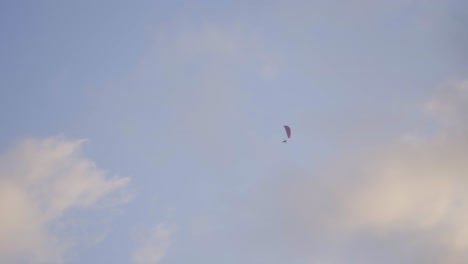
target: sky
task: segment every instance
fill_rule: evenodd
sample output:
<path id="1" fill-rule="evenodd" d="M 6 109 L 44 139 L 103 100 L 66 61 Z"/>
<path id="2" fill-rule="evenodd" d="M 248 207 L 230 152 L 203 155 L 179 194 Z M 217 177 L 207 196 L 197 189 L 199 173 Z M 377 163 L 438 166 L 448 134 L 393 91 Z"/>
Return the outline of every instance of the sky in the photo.
<path id="1" fill-rule="evenodd" d="M 89 1 L 0 1 L 0 250 L 0 262 L 18 264 L 102 263 L 131 264 L 228 263 L 289 263 L 293 264 L 414 263 L 468 263 L 468 248 L 468 164 L 468 62 L 468 2 L 461 0 L 379 0 L 165 1 Z M 291 126 L 292 136 L 285 145 L 283 124 Z"/>

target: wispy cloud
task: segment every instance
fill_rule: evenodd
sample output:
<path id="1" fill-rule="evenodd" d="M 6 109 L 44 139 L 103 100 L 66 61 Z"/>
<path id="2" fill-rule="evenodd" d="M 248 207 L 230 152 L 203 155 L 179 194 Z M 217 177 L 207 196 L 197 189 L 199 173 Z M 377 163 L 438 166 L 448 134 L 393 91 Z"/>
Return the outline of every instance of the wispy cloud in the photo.
<path id="1" fill-rule="evenodd" d="M 438 120 L 443 126 L 449 126 L 449 132 L 455 132 L 454 129 L 460 129 L 468 126 L 467 122 L 465 120 L 466 115 L 468 112 L 468 80 L 458 82 L 452 82 L 446 85 L 444 89 L 440 89 L 426 104 L 425 107 L 426 111 Z"/>
<path id="2" fill-rule="evenodd" d="M 170 88 L 165 96 L 165 101 L 171 122 L 167 127 L 168 131 L 167 140 L 174 140 L 174 144 L 193 147 L 204 150 L 197 153 L 198 158 L 208 155 L 211 160 L 214 153 L 229 155 L 233 151 L 227 151 L 233 139 L 245 141 L 250 139 L 250 132 L 243 129 L 239 131 L 239 127 L 243 128 L 252 126 L 252 114 L 248 109 L 255 105 L 252 98 L 261 86 L 253 85 L 277 78 L 281 75 L 280 58 L 273 53 L 268 45 L 246 27 L 233 25 L 229 26 L 207 24 L 202 26 L 188 29 L 178 29 L 171 31 L 163 30 L 156 36 L 158 65 L 164 65 L 164 75 L 161 76 Z M 144 68 L 152 68 L 146 64 Z M 247 78 L 248 84 L 243 83 Z"/>
<path id="3" fill-rule="evenodd" d="M 89 208 L 106 195 L 128 184 L 131 178 L 108 178 L 106 172 L 98 169 L 93 162 L 83 157 L 79 152 L 84 140 L 68 140 L 62 137 L 52 137 L 44 139 L 26 139 L 19 142 L 0 156 L 0 215 L 0 261 L 7 263 L 25 262 L 44 263 L 60 263 L 66 251 L 66 242 L 53 232 L 53 226 L 70 208 Z"/>
<path id="4" fill-rule="evenodd" d="M 468 154 L 468 138 L 465 134 L 468 124 L 462 117 L 468 115 L 468 90 L 464 81 L 446 88 L 431 101 L 431 108 L 439 117 L 445 125 L 438 135 L 431 137 L 414 136 L 397 144 L 376 157 L 369 157 L 366 164 L 361 164 L 366 172 L 347 187 L 340 196 L 342 218 L 341 223 L 355 230 L 365 230 L 377 234 L 380 239 L 385 239 L 401 232 L 411 235 L 408 240 L 419 249 L 413 255 L 422 255 L 431 248 L 432 259 L 430 263 L 466 263 L 468 256 L 464 253 L 468 248 L 468 233 L 465 224 L 468 219 L 468 197 L 466 193 L 468 168 L 466 161 Z M 418 242 L 423 236 L 425 239 L 424 243 Z"/>
<path id="5" fill-rule="evenodd" d="M 149 233 L 140 243 L 139 247 L 135 249 L 133 253 L 132 258 L 133 263 L 138 264 L 155 264 L 159 263 L 164 258 L 169 247 L 172 234 L 172 230 L 163 224 L 157 224 Z"/>
<path id="6" fill-rule="evenodd" d="M 284 231 L 279 235 L 287 237 L 296 249 L 314 247 L 327 248 L 321 252 L 329 252 L 327 258 L 336 260 L 339 255 L 352 260 L 377 261 L 377 253 L 368 249 L 377 247 L 380 257 L 391 263 L 465 263 L 468 259 L 468 230 L 465 224 L 468 220 L 468 196 L 466 192 L 468 185 L 468 166 L 466 160 L 468 153 L 468 122 L 462 118 L 468 114 L 468 92 L 465 81 L 450 84 L 435 95 L 428 104 L 431 111 L 436 114 L 442 123 L 438 134 L 429 136 L 423 135 L 404 136 L 392 144 L 375 152 L 341 161 L 335 161 L 331 167 L 326 167 L 315 175 L 298 173 L 288 175 L 279 186 L 281 195 L 276 199 L 282 210 L 281 221 L 288 224 L 277 229 Z M 308 252 L 302 252 L 305 256 L 309 256 Z"/>

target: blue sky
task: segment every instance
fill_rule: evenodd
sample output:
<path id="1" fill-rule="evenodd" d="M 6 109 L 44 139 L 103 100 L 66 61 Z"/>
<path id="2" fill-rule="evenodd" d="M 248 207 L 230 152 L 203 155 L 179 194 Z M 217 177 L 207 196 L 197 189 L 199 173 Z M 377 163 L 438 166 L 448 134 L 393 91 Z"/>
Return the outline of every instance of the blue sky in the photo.
<path id="1" fill-rule="evenodd" d="M 468 42 L 466 2 L 454 0 L 308 1 L 286 1 L 18 1 L 0 2 L 0 148 L 0 212 L 0 261 L 11 263 L 256 263 L 466 263 L 468 239 L 464 225 L 468 198 L 463 191 L 467 169 L 465 162 L 468 101 L 466 47 Z M 292 127 L 292 137 L 287 144 L 282 144 L 285 123 Z"/>

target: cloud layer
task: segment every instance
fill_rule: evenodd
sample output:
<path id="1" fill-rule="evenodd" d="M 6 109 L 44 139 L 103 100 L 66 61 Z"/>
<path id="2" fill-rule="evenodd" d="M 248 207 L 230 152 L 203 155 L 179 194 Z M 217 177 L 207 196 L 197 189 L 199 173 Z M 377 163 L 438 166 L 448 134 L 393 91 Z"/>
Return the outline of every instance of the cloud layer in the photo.
<path id="1" fill-rule="evenodd" d="M 287 240 L 294 253 L 310 258 L 310 252 L 314 252 L 312 260 L 316 262 L 320 258 L 330 261 L 348 261 L 345 263 L 368 263 L 378 261 L 382 263 L 465 263 L 468 259 L 468 230 L 465 224 L 468 220 L 468 196 L 466 190 L 468 186 L 468 164 L 465 160 L 468 156 L 468 137 L 466 133 L 468 124 L 463 117 L 468 115 L 468 95 L 467 82 L 463 81 L 451 84 L 436 93 L 429 101 L 426 106 L 437 119 L 440 128 L 436 134 L 405 136 L 393 143 L 373 153 L 335 162 L 314 173 L 289 173 L 278 187 L 277 197 L 281 215 L 274 214 L 278 220 L 275 232 Z"/>
<path id="2" fill-rule="evenodd" d="M 81 156 L 79 150 L 85 140 L 68 140 L 61 137 L 52 137 L 44 139 L 27 139 L 21 141 L 0 156 L 0 215 L 0 262 L 12 263 L 32 262 L 37 263 L 54 263 L 61 262 L 65 252 L 67 251 L 66 242 L 53 232 L 54 226 L 64 215 L 67 211 L 73 208 L 89 208 L 106 195 L 128 184 L 130 178 L 108 178 L 107 173 L 97 168 L 93 162 Z"/>
<path id="3" fill-rule="evenodd" d="M 157 224 L 149 234 L 141 242 L 138 248 L 135 249 L 132 256 L 133 263 L 138 264 L 155 264 L 159 263 L 164 258 L 169 247 L 171 237 L 172 233 L 172 230 L 162 224 Z"/>

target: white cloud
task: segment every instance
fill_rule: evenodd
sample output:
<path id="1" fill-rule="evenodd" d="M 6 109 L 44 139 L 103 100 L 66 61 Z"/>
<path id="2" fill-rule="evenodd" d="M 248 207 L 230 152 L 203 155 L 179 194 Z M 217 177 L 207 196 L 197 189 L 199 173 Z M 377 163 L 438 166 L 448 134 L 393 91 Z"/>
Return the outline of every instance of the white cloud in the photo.
<path id="1" fill-rule="evenodd" d="M 172 233 L 171 229 L 162 224 L 158 224 L 153 229 L 146 238 L 142 240 L 139 246 L 133 253 L 132 259 L 134 264 L 155 264 L 159 263 L 164 258 L 169 247 Z"/>
<path id="2" fill-rule="evenodd" d="M 430 138 L 419 138 L 415 137 L 411 140 L 403 142 L 384 155 L 373 161 L 375 167 L 369 172 L 367 184 L 355 195 L 357 204 L 362 204 L 367 213 L 362 212 L 360 219 L 377 228 L 386 229 L 402 227 L 414 229 L 429 229 L 440 228 L 442 232 L 439 241 L 445 241 L 455 248 L 468 249 L 468 237 L 463 230 L 463 224 L 468 218 L 466 211 L 468 207 L 468 196 L 465 191 L 468 186 L 468 164 L 466 160 L 468 153 L 468 136 L 463 133 L 468 128 L 468 124 L 464 118 L 468 113 L 468 95 L 467 82 L 463 81 L 452 85 L 437 94 L 430 102 L 431 109 L 446 126 L 437 136 Z"/>
<path id="3" fill-rule="evenodd" d="M 33 262 L 38 263 L 60 263 L 66 250 L 66 241 L 63 240 L 52 231 L 54 223 L 60 220 L 66 211 L 72 208 L 86 208 L 92 206 L 100 199 L 115 190 L 123 187 L 129 182 L 130 178 L 108 178 L 105 172 L 97 168 L 93 162 L 82 157 L 79 150 L 85 140 L 68 140 L 61 137 L 52 137 L 44 139 L 27 139 L 21 141 L 0 156 L 0 216 L 0 262 L 11 263 Z"/>
<path id="4" fill-rule="evenodd" d="M 324 237 L 333 237 L 344 247 L 352 247 L 367 246 L 362 241 L 366 239 L 385 248 L 387 255 L 385 259 L 400 263 L 466 263 L 468 259 L 468 229 L 466 225 L 468 221 L 468 161 L 468 136 L 466 132 L 468 125 L 466 117 L 468 113 L 468 96 L 467 81 L 462 81 L 447 87 L 430 100 L 430 110 L 437 115 L 443 127 L 436 136 L 418 136 L 406 137 L 392 145 L 380 150 L 378 154 L 374 153 L 358 158 L 354 157 L 325 169 L 321 176 L 315 177 L 301 178 L 293 183 L 289 182 L 280 188 L 286 191 L 282 198 L 282 203 L 286 206 L 292 226 L 296 236 L 315 237 L 320 234 L 320 241 L 326 243 Z M 374 254 L 364 249 L 359 257 L 350 252 L 348 258 L 363 258 L 362 254 Z"/>

